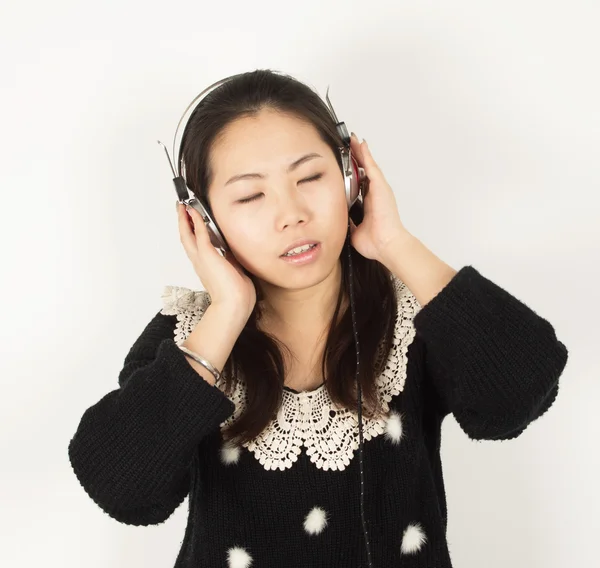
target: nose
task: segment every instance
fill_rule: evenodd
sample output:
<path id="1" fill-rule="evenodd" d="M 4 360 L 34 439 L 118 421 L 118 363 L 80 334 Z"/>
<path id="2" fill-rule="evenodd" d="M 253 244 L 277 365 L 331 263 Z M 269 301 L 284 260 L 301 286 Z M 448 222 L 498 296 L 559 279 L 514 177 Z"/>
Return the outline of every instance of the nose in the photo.
<path id="1" fill-rule="evenodd" d="M 278 210 L 277 217 L 277 225 L 282 228 L 290 225 L 294 225 L 300 222 L 306 222 L 309 216 L 307 197 L 294 185 L 290 183 L 290 188 L 280 192 L 277 198 L 277 206 Z"/>

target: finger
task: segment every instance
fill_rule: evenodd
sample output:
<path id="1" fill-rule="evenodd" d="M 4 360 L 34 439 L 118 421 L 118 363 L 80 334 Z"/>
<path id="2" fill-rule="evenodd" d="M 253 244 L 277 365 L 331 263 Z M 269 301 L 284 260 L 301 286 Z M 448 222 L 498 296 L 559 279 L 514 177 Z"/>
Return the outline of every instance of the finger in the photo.
<path id="1" fill-rule="evenodd" d="M 360 166 L 362 167 L 364 162 L 361 147 L 358 138 L 355 133 L 351 133 L 351 151 L 354 156 L 357 160 Z"/>
<path id="2" fill-rule="evenodd" d="M 185 204 L 179 202 L 177 206 L 178 223 L 180 238 L 181 242 L 189 256 L 197 247 L 196 241 L 192 227 L 192 222 L 187 213 L 186 210 Z"/>
<path id="3" fill-rule="evenodd" d="M 364 138 L 363 141 L 360 146 L 361 146 L 361 154 L 362 154 L 365 166 L 365 169 L 369 168 L 374 174 L 380 175 L 381 173 L 378 165 L 375 161 L 371 153 L 367 143 Z"/>
<path id="4" fill-rule="evenodd" d="M 206 224 L 200 213 L 190 206 L 188 206 L 187 209 L 193 224 L 194 231 L 196 242 L 201 244 L 203 246 L 208 246 L 212 247 L 212 245 Z"/>
<path id="5" fill-rule="evenodd" d="M 178 221 L 180 227 L 180 231 L 186 227 L 191 232 L 191 220 L 186 212 L 186 208 L 185 204 L 181 202 L 177 202 L 176 211 L 177 211 Z"/>

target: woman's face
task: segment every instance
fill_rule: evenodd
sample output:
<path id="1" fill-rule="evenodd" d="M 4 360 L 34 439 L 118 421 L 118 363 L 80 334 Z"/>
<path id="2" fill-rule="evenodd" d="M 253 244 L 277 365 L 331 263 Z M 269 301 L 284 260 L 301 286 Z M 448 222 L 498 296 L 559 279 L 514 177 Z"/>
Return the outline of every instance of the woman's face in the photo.
<path id="1" fill-rule="evenodd" d="M 208 189 L 208 198 L 217 223 L 233 253 L 243 267 L 267 285 L 290 289 L 300 289 L 310 287 L 323 280 L 336 268 L 346 238 L 348 215 L 342 174 L 333 151 L 320 137 L 314 126 L 289 115 L 263 108 L 258 115 L 237 120 L 226 128 L 214 143 L 209 158 L 213 181 Z M 307 238 L 320 242 L 321 249 L 314 262 L 301 266 L 296 266 L 280 258 L 291 243 L 302 238 Z M 317 154 L 291 169 L 290 165 L 308 154 Z M 230 178 L 245 174 L 260 174 L 255 176 L 234 180 Z M 254 200 L 246 202 L 239 201 L 249 198 Z"/>

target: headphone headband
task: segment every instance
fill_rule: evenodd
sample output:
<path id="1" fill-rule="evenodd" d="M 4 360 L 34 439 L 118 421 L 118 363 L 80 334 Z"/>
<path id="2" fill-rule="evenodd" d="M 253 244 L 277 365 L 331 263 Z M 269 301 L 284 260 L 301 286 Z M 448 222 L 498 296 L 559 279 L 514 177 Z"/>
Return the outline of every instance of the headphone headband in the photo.
<path id="1" fill-rule="evenodd" d="M 174 177 L 181 176 L 180 148 L 176 153 L 177 143 L 177 136 L 185 117 L 193 106 L 192 113 L 204 97 L 207 94 L 221 85 L 235 78 L 246 74 L 245 72 L 231 75 L 215 82 L 199 93 L 188 105 L 184 111 L 178 123 L 174 136 L 172 150 L 172 155 L 175 161 L 172 162 L 167 150 L 165 146 Z M 350 136 L 347 130 L 345 123 L 339 122 L 329 98 L 329 86 L 328 84 L 325 96 L 329 113 L 336 124 L 336 127 L 344 145 L 349 148 L 350 140 Z M 275 71 L 271 72 L 285 77 L 289 77 L 289 75 Z M 173 164 L 176 164 L 176 170 Z M 198 104 L 194 105 L 198 100 Z"/>

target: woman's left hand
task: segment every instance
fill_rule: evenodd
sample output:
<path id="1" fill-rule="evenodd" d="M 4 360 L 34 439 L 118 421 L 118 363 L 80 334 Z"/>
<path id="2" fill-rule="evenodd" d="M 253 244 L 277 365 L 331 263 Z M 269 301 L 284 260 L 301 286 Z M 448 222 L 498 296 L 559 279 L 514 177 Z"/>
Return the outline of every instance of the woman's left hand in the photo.
<path id="1" fill-rule="evenodd" d="M 376 260 L 384 264 L 383 260 L 391 243 L 412 237 L 401 222 L 395 197 L 392 189 L 372 156 L 365 140 L 361 144 L 352 132 L 351 143 L 351 151 L 359 166 L 363 168 L 369 180 L 366 193 L 363 197 L 364 217 L 362 221 L 357 227 L 350 218 L 351 230 L 351 245 L 365 258 Z"/>

